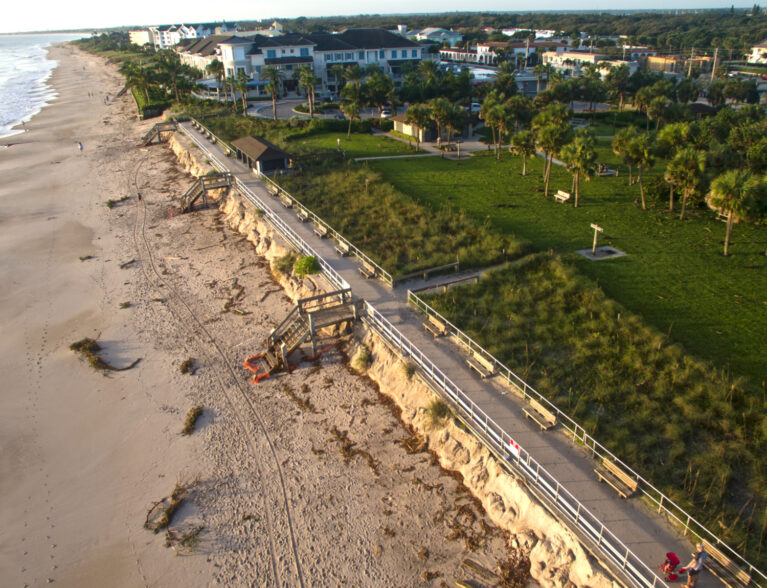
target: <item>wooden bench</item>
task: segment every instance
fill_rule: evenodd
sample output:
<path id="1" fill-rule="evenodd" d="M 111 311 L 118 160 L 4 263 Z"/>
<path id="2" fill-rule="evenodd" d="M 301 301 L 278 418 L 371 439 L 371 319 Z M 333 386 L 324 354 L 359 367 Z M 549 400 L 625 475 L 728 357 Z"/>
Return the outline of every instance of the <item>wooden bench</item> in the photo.
<path id="1" fill-rule="evenodd" d="M 556 201 L 564 203 L 565 202 L 571 198 L 571 194 L 560 190 L 555 194 L 555 199 Z"/>
<path id="2" fill-rule="evenodd" d="M 491 362 L 480 355 L 474 354 L 466 360 L 470 368 L 475 370 L 480 376 L 483 379 L 487 378 L 493 375 L 495 371 L 495 367 Z"/>
<path id="3" fill-rule="evenodd" d="M 615 464 L 606 458 L 603 458 L 601 465 L 594 470 L 600 481 L 604 481 L 616 490 L 619 496 L 623 498 L 627 498 L 634 494 L 638 488 L 638 482 L 629 476 L 624 472 Z"/>
<path id="4" fill-rule="evenodd" d="M 308 221 L 309 219 L 307 214 L 305 210 L 301 209 L 300 208 L 297 212 L 297 217 L 300 222 L 304 223 Z"/>
<path id="5" fill-rule="evenodd" d="M 362 276 L 368 279 L 376 277 L 376 269 L 371 265 L 367 262 L 363 262 L 363 263 L 358 269 Z"/>
<path id="6" fill-rule="evenodd" d="M 556 415 L 552 413 L 540 403 L 536 400 L 531 398 L 528 406 L 523 409 L 526 416 L 536 422 L 540 427 L 542 431 L 550 429 L 556 426 L 557 422 Z"/>
<path id="7" fill-rule="evenodd" d="M 432 334 L 436 338 L 447 334 L 447 329 L 445 324 L 439 319 L 433 315 L 429 315 L 427 320 L 423 324 L 424 328 Z"/>
<path id="8" fill-rule="evenodd" d="M 722 212 L 718 212 L 717 217 L 717 219 L 718 221 L 727 222 L 728 216 L 728 214 Z"/>
<path id="9" fill-rule="evenodd" d="M 314 230 L 314 234 L 321 238 L 325 238 L 327 236 L 328 232 L 328 228 L 324 225 L 318 225 L 320 226 L 315 226 Z"/>
<path id="10" fill-rule="evenodd" d="M 348 243 L 344 241 L 338 243 L 335 247 L 336 253 L 337 251 L 343 258 L 349 255 L 351 251 Z"/>
<path id="11" fill-rule="evenodd" d="M 708 556 L 705 563 L 705 567 L 724 582 L 729 588 L 741 588 L 747 586 L 751 580 L 751 575 L 739 567 L 726 555 L 715 546 L 704 540 L 702 542 L 704 547 L 704 551 Z"/>
<path id="12" fill-rule="evenodd" d="M 293 203 L 292 201 L 287 195 L 281 194 L 280 197 L 281 203 L 282 203 L 284 207 L 289 209 L 293 207 Z"/>
<path id="13" fill-rule="evenodd" d="M 271 184 L 267 184 L 267 189 L 271 195 L 275 197 L 279 196 L 280 192 L 279 188 L 276 186 Z"/>

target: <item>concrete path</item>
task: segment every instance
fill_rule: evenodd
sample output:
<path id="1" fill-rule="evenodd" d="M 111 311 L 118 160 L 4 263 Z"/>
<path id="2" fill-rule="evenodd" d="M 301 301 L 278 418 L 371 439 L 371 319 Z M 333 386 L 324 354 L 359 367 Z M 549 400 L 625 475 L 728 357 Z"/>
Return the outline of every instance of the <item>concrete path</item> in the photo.
<path id="1" fill-rule="evenodd" d="M 674 551 L 686 562 L 693 547 L 657 513 L 637 498 L 622 501 L 608 485 L 599 483 L 594 473 L 595 463 L 585 451 L 560 432 L 553 431 L 543 432 L 522 413 L 522 401 L 491 380 L 483 380 L 467 367 L 466 358 L 458 347 L 445 340 L 435 339 L 422 328 L 423 317 L 410 308 L 407 302 L 407 289 L 420 287 L 424 282 L 414 281 L 390 290 L 382 281 L 364 279 L 358 271 L 359 264 L 353 257 L 340 257 L 334 249 L 335 242 L 315 236 L 311 224 L 299 222 L 294 211 L 285 208 L 269 194 L 264 185 L 241 163 L 225 156 L 219 145 L 210 143 L 188 123 L 183 123 L 185 132 L 206 141 L 208 149 L 267 204 L 273 204 L 273 211 L 336 270 L 350 285 L 355 296 L 366 300 L 407 337 L 462 389 L 478 405 L 563 485 L 653 571 L 664 562 L 666 552 Z M 699 583 L 700 588 L 719 585 L 719 580 L 706 572 Z M 443 275 L 430 281 L 437 282 L 446 280 Z"/>

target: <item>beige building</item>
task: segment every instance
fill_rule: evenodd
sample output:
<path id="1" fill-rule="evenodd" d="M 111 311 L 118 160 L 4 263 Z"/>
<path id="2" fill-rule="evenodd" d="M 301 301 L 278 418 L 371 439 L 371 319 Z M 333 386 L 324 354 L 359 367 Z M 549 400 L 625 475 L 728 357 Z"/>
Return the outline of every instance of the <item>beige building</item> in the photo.
<path id="1" fill-rule="evenodd" d="M 129 34 L 130 42 L 134 44 L 139 46 L 143 46 L 148 44 L 152 44 L 152 38 L 148 30 L 137 30 L 135 31 L 130 31 Z"/>
<path id="2" fill-rule="evenodd" d="M 752 47 L 752 50 L 748 57 L 748 62 L 758 64 L 767 64 L 767 38 L 760 43 Z"/>

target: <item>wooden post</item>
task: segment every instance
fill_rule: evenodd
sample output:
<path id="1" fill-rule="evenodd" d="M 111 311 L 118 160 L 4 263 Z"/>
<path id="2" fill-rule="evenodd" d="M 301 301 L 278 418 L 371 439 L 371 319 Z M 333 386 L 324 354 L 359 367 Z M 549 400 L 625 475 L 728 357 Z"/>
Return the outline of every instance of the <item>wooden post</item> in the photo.
<path id="1" fill-rule="evenodd" d="M 594 229 L 594 235 L 592 251 L 592 255 L 595 255 L 597 244 L 598 233 L 603 231 L 603 228 L 593 223 L 589 226 Z"/>
<path id="2" fill-rule="evenodd" d="M 308 315 L 310 332 L 312 347 L 312 355 L 316 358 L 317 352 L 317 347 L 313 316 L 310 312 Z"/>

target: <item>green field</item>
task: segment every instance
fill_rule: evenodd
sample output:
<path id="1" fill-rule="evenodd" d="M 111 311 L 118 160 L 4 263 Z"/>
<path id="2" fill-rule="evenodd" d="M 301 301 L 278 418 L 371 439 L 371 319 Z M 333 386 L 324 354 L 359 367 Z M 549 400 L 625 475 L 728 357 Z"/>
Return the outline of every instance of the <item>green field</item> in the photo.
<path id="1" fill-rule="evenodd" d="M 331 150 L 337 150 L 337 140 L 340 139 L 340 147 L 350 158 L 401 155 L 412 154 L 416 151 L 406 143 L 388 137 L 353 133 L 348 139 L 345 132 L 324 132 L 308 134 L 303 136 L 287 137 L 284 145 L 289 151 L 292 146 L 300 146 L 300 152 Z"/>
<path id="2" fill-rule="evenodd" d="M 521 177 L 521 159 L 504 154 L 500 162 L 485 154 L 459 162 L 435 158 L 380 160 L 367 164 L 400 190 L 433 208 L 450 207 L 462 211 L 506 234 L 531 242 L 536 250 L 552 249 L 599 285 L 608 296 L 644 318 L 651 325 L 699 357 L 734 375 L 747 377 L 752 387 L 764 390 L 765 370 L 764 351 L 767 347 L 767 229 L 750 225 L 735 226 L 730 258 L 721 256 L 725 225 L 710 211 L 696 207 L 688 208 L 688 218 L 682 221 L 667 211 L 667 188 L 660 192 L 661 201 L 648 195 L 648 211 L 639 209 L 639 186 L 629 186 L 624 168 L 619 177 L 596 178 L 583 184 L 580 208 L 544 199 L 540 159 L 530 162 L 527 177 Z M 599 244 L 609 244 L 627 253 L 627 257 L 593 263 L 573 252 L 591 246 L 593 234 L 590 223 L 597 223 L 605 229 Z M 571 175 L 557 165 L 552 171 L 552 190 L 571 190 Z M 615 160 L 606 140 L 600 144 L 600 161 L 613 165 Z M 663 171 L 658 165 L 645 179 L 648 184 Z"/>

